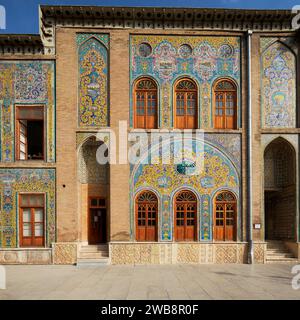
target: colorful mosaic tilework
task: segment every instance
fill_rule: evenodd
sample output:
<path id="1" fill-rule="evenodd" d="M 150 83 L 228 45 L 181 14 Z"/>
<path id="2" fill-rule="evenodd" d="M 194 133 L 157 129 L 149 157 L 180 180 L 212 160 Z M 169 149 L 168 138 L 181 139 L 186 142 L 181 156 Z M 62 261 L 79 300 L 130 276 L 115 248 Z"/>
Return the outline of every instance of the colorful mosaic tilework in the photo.
<path id="1" fill-rule="evenodd" d="M 221 77 L 227 77 L 232 78 L 240 87 L 240 37 L 234 37 L 170 36 L 133 35 L 130 39 L 131 41 L 131 67 L 130 71 L 131 89 L 131 100 L 130 125 L 133 126 L 132 93 L 132 89 L 137 78 L 144 76 L 149 76 L 153 78 L 158 82 L 160 89 L 160 126 L 168 128 L 173 126 L 172 102 L 173 98 L 173 85 L 176 80 L 184 75 L 193 78 L 198 84 L 200 93 L 199 98 L 199 122 L 202 128 L 210 128 L 213 126 L 212 119 L 212 105 L 211 101 L 212 87 L 215 80 Z"/>
<path id="2" fill-rule="evenodd" d="M 261 74 L 262 96 L 261 102 L 262 116 L 262 126 L 266 128 L 280 127 L 285 128 L 294 128 L 296 124 L 296 57 L 293 48 L 293 38 L 287 39 L 267 38 L 261 38 L 261 49 L 262 53 L 261 60 Z"/>
<path id="3" fill-rule="evenodd" d="M 14 151 L 14 117 L 16 105 L 44 105 L 46 109 L 47 127 L 47 156 L 46 158 L 48 162 L 55 162 L 55 96 L 54 89 L 55 74 L 53 61 L 0 61 L 0 100 L 1 140 L 1 145 L 0 160 L 4 162 L 13 162 L 15 158 Z"/>
<path id="4" fill-rule="evenodd" d="M 131 234 L 134 235 L 134 203 L 135 195 L 142 190 L 146 189 L 151 190 L 157 194 L 161 204 L 160 235 L 160 240 L 165 241 L 172 240 L 173 217 L 173 210 L 172 206 L 174 195 L 179 189 L 186 188 L 190 189 L 197 195 L 199 204 L 198 212 L 201 212 L 198 219 L 199 227 L 199 239 L 202 241 L 208 241 L 212 240 L 212 218 L 213 212 L 212 205 L 213 199 L 216 193 L 221 190 L 230 190 L 237 196 L 238 204 L 238 226 L 240 222 L 240 204 L 239 200 L 240 188 L 240 136 L 236 135 L 226 140 L 219 139 L 216 134 L 206 134 L 209 138 L 205 137 L 205 140 L 194 140 L 192 144 L 196 151 L 191 151 L 191 154 L 185 155 L 184 161 L 192 159 L 203 159 L 203 165 L 197 173 L 193 174 L 183 174 L 179 171 L 177 155 L 181 145 L 181 141 L 174 141 L 171 147 L 171 160 L 170 164 L 145 164 L 143 158 L 140 159 L 140 163 L 131 167 L 131 190 L 130 194 L 131 204 Z M 156 145 L 150 151 L 155 154 Z M 237 157 L 234 162 L 234 157 Z"/>
<path id="5" fill-rule="evenodd" d="M 79 127 L 91 127 L 95 128 L 100 127 L 107 127 L 109 124 L 108 91 L 108 52 L 109 36 L 106 34 L 77 34 L 78 55 L 79 63 L 79 98 L 78 115 Z"/>
<path id="6" fill-rule="evenodd" d="M 0 248 L 13 248 L 18 247 L 18 231 L 19 227 L 18 222 L 18 195 L 23 192 L 42 193 L 46 193 L 46 242 L 47 246 L 56 241 L 55 201 L 55 169 L 0 169 Z"/>

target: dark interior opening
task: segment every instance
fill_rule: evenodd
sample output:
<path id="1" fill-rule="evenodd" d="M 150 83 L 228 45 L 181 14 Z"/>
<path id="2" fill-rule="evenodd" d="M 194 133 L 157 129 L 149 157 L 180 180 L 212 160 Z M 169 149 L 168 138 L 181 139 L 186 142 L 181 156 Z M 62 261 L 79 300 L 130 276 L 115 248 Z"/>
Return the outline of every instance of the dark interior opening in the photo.
<path id="1" fill-rule="evenodd" d="M 43 122 L 42 120 L 34 121 L 28 120 L 27 123 L 27 132 L 28 148 L 27 153 L 28 151 L 28 159 L 43 159 L 44 157 L 43 142 Z"/>

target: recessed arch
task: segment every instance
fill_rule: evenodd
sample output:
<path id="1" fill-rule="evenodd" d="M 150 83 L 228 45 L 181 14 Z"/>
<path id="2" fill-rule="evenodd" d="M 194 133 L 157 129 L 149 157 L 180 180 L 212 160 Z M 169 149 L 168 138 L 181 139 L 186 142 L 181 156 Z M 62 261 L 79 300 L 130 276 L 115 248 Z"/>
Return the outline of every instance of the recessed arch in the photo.
<path id="1" fill-rule="evenodd" d="M 213 110 L 214 124 L 214 128 L 219 129 L 237 129 L 237 114 L 238 110 L 237 105 L 237 85 L 235 81 L 230 78 L 224 77 L 215 80 L 213 87 Z"/>
<path id="2" fill-rule="evenodd" d="M 150 129 L 158 128 L 158 86 L 155 80 L 150 77 L 146 76 L 147 77 L 141 77 L 136 80 L 134 84 L 133 93 L 134 117 L 134 128 Z"/>
<path id="3" fill-rule="evenodd" d="M 224 189 L 216 193 L 213 199 L 214 224 L 213 236 L 215 241 L 236 241 L 237 237 L 237 199 L 236 195 L 232 192 Z"/>
<path id="4" fill-rule="evenodd" d="M 174 82 L 174 127 L 178 129 L 196 129 L 198 126 L 198 86 L 195 80 L 189 77 L 181 77 Z"/>
<path id="5" fill-rule="evenodd" d="M 152 191 L 145 189 L 147 190 L 142 190 L 136 194 L 135 199 L 135 211 L 136 233 L 136 241 L 157 241 L 158 237 L 158 198 L 156 194 Z"/>
<path id="6" fill-rule="evenodd" d="M 264 151 L 264 201 L 265 223 L 265 239 L 268 240 L 295 241 L 297 236 L 296 209 L 296 152 L 293 146 L 285 139 L 279 136 L 268 144 Z"/>
<path id="7" fill-rule="evenodd" d="M 80 192 L 79 219 L 81 227 L 81 240 L 90 244 L 106 243 L 109 236 L 109 200 L 109 164 L 99 164 L 96 157 L 97 151 L 100 146 L 105 142 L 97 140 L 95 136 L 91 134 L 82 141 L 78 147 L 77 152 L 77 165 L 78 191 Z"/>

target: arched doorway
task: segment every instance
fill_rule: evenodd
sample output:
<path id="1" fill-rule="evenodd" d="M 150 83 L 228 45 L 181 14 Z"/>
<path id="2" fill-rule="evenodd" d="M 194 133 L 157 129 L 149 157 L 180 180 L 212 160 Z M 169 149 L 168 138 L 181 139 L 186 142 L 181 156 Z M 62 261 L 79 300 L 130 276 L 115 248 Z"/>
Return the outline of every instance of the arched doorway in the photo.
<path id="1" fill-rule="evenodd" d="M 296 241 L 296 160 L 295 151 L 289 142 L 282 138 L 278 138 L 270 143 L 265 150 L 264 157 L 264 193 L 265 225 L 265 240 L 279 240 Z"/>
<path id="2" fill-rule="evenodd" d="M 178 81 L 175 85 L 175 128 L 180 129 L 197 129 L 198 99 L 198 89 L 196 83 L 192 79 L 186 78 Z"/>
<path id="3" fill-rule="evenodd" d="M 85 141 L 79 149 L 78 156 L 78 174 L 80 198 L 81 202 L 79 218 L 81 222 L 81 240 L 91 245 L 95 244 L 106 243 L 108 240 L 108 230 L 109 190 L 109 164 L 102 165 L 97 162 L 96 155 L 97 149 L 104 143 L 101 141 L 97 141 L 93 135 Z"/>
<path id="4" fill-rule="evenodd" d="M 149 191 L 142 191 L 136 198 L 135 210 L 136 214 L 136 241 L 157 241 L 157 229 L 158 207 L 158 201 L 156 196 L 153 192 Z"/>
<path id="5" fill-rule="evenodd" d="M 214 203 L 214 240 L 219 241 L 236 241 L 236 231 L 237 209 L 237 204 L 236 197 L 231 192 L 227 191 L 222 191 L 215 196 Z"/>
<path id="6" fill-rule="evenodd" d="M 193 241 L 197 240 L 197 199 L 194 193 L 188 190 L 184 190 L 177 193 L 175 197 L 174 204 L 174 237 L 175 241 Z"/>

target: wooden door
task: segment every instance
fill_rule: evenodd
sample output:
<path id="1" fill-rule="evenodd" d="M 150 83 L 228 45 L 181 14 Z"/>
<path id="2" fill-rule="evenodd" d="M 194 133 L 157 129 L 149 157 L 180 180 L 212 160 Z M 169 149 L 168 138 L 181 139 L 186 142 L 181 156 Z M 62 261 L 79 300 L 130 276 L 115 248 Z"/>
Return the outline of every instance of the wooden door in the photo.
<path id="1" fill-rule="evenodd" d="M 236 206 L 237 206 L 235 198 L 231 193 L 224 192 L 218 195 L 215 201 L 214 212 L 214 240 L 219 241 L 236 241 Z"/>
<path id="2" fill-rule="evenodd" d="M 136 206 L 135 211 L 136 209 L 136 241 L 157 241 L 157 211 L 158 205 L 156 196 L 150 192 L 144 192 L 137 197 Z"/>
<path id="3" fill-rule="evenodd" d="M 175 232 L 174 236 L 176 241 L 192 241 L 196 240 L 197 228 L 197 203 L 196 198 L 190 191 L 185 191 L 178 194 L 175 200 L 175 220 L 174 222 L 175 226 L 174 230 Z"/>
<path id="4" fill-rule="evenodd" d="M 236 88 L 234 84 L 230 81 L 226 80 L 223 80 L 218 82 L 215 88 L 215 101 L 214 124 L 214 128 L 219 129 L 236 129 L 237 125 L 237 101 Z"/>
<path id="5" fill-rule="evenodd" d="M 175 98 L 176 102 L 175 109 L 175 127 L 179 129 L 197 129 L 197 88 L 194 82 L 188 79 L 182 79 L 176 86 Z"/>
<path id="6" fill-rule="evenodd" d="M 89 216 L 88 227 L 89 225 L 88 232 L 88 240 L 89 244 L 96 244 L 105 243 L 107 242 L 107 238 L 106 231 L 107 230 L 106 223 L 106 216 L 107 214 L 105 206 L 103 206 L 99 205 L 100 200 L 104 200 L 102 199 L 96 199 L 94 198 L 90 200 Z"/>
<path id="7" fill-rule="evenodd" d="M 135 108 L 135 125 L 134 123 L 135 128 L 152 129 L 157 128 L 157 87 L 154 81 L 150 79 L 145 78 L 138 81 L 135 88 L 134 102 Z"/>

